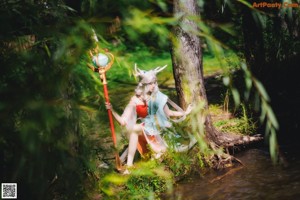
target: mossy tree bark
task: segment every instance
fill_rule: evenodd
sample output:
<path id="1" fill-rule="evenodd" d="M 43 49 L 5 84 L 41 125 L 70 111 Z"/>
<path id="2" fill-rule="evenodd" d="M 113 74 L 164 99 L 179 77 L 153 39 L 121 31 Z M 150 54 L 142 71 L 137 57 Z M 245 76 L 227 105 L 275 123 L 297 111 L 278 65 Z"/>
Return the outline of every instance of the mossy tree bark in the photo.
<path id="1" fill-rule="evenodd" d="M 235 147 L 235 145 L 242 145 L 250 143 L 256 140 L 260 140 L 261 138 L 242 136 L 236 136 L 229 134 L 219 132 L 213 125 L 212 118 L 209 113 L 208 108 L 208 102 L 204 84 L 203 67 L 203 59 L 201 45 L 201 40 L 199 36 L 200 31 L 194 19 L 199 18 L 200 15 L 196 0 L 188 0 L 184 1 L 178 0 L 174 0 L 174 16 L 180 16 L 178 25 L 174 27 L 173 32 L 172 45 L 172 49 L 171 51 L 175 84 L 177 93 L 181 107 L 186 108 L 188 104 L 199 105 L 199 104 L 203 105 L 203 109 L 204 111 L 197 113 L 197 118 L 199 123 L 204 123 L 205 135 L 208 145 L 212 148 L 220 147 L 231 148 Z M 220 166 L 220 162 L 225 161 L 220 156 L 216 165 Z"/>
<path id="2" fill-rule="evenodd" d="M 172 54 L 173 70 L 175 81 L 176 90 L 179 98 L 179 102 L 182 107 L 186 108 L 188 104 L 199 105 L 199 102 L 203 104 L 205 110 L 208 110 L 208 104 L 205 87 L 204 88 L 203 65 L 201 43 L 200 37 L 194 33 L 199 32 L 198 26 L 195 21 L 190 19 L 191 16 L 199 17 L 200 15 L 196 0 L 188 0 L 183 3 L 179 0 L 174 0 L 174 15 L 182 15 L 178 26 L 174 27 L 173 32 L 174 37 L 173 39 Z M 218 133 L 212 124 L 211 116 L 207 113 L 203 116 L 199 116 L 199 119 L 204 118 L 206 133 L 206 137 L 210 140 L 218 143 L 216 134 Z"/>

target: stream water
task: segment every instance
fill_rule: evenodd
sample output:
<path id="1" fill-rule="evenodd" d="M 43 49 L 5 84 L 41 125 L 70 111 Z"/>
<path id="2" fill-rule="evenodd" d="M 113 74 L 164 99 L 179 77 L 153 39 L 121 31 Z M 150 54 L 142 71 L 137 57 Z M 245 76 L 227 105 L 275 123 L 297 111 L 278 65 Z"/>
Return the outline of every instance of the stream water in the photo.
<path id="1" fill-rule="evenodd" d="M 185 200 L 278 200 L 276 199 L 293 200 L 300 199 L 300 157 L 295 148 L 293 149 L 289 146 L 282 148 L 282 153 L 285 158 L 287 164 L 279 166 L 274 166 L 271 161 L 268 153 L 268 149 L 261 148 L 251 149 L 247 150 L 236 155 L 237 158 L 241 160 L 244 165 L 245 166 L 234 170 L 226 176 L 220 176 L 220 172 L 212 172 L 202 177 L 198 175 L 185 180 L 177 185 L 174 189 L 173 193 L 164 199 Z M 220 179 L 215 177 L 223 177 Z"/>

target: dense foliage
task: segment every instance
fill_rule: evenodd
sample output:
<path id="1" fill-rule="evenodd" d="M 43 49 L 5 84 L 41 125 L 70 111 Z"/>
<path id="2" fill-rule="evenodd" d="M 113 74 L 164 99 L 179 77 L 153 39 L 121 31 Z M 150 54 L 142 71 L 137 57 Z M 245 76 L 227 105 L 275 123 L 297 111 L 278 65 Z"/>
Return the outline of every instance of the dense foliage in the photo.
<path id="1" fill-rule="evenodd" d="M 131 70 L 127 70 L 137 59 L 142 64 L 150 63 L 154 66 L 163 64 L 155 62 L 157 56 L 166 63 L 171 61 L 165 52 L 169 51 L 169 29 L 176 22 L 171 13 L 172 4 L 160 0 L 148 1 L 131 0 L 127 1 L 108 1 L 86 0 L 81 1 L 63 0 L 8 0 L 0 2 L 0 21 L 1 25 L 0 44 L 0 121 L 0 174 L 1 182 L 18 182 L 19 199 L 79 199 L 90 198 L 91 191 L 101 192 L 108 196 L 112 193 L 109 184 L 116 183 L 116 190 L 126 187 L 130 194 L 118 193 L 118 195 L 137 195 L 144 194 L 143 198 L 150 196 L 157 197 L 155 193 L 171 188 L 172 176 L 161 168 L 156 169 L 151 162 L 145 167 L 149 171 L 138 172 L 129 179 L 109 174 L 111 169 L 100 168 L 105 160 L 112 150 L 111 143 L 107 138 L 110 134 L 107 130 L 106 113 L 103 105 L 102 86 L 98 76 L 89 70 L 85 64 L 90 60 L 86 52 L 95 45 L 91 37 L 95 28 L 102 46 L 114 51 L 117 58 L 112 74 L 108 78 L 115 94 L 119 94 L 120 88 L 130 92 L 135 85 Z M 234 33 L 243 31 L 242 10 L 251 11 L 264 29 L 260 29 L 265 50 L 257 50 L 256 54 L 265 53 L 264 61 L 268 67 L 259 70 L 269 71 L 275 62 L 277 70 L 286 60 L 290 65 L 299 53 L 299 35 L 294 25 L 299 22 L 299 13 L 287 11 L 278 17 L 255 11 L 241 0 L 238 5 L 230 3 L 226 4 L 199 1 L 204 20 L 198 23 L 203 32 L 199 35 L 206 39 L 203 45 L 205 54 L 214 54 L 219 58 L 222 66 L 230 65 L 223 60 L 223 49 L 230 47 L 240 54 L 244 53 L 243 44 L 250 41 Z M 168 170 L 176 175 L 187 174 L 192 164 L 187 157 L 169 154 L 166 158 L 166 164 L 170 165 Z M 127 103 L 127 97 L 112 95 L 118 111 Z M 262 98 L 266 97 L 265 91 L 256 79 L 251 79 L 258 89 Z M 287 90 L 281 85 L 282 92 L 290 97 L 293 90 Z M 246 81 L 253 77 L 245 69 Z M 278 40 L 282 41 L 274 48 L 274 43 Z M 259 75 L 258 70 L 254 67 L 255 74 Z M 212 12 L 214 7 L 219 12 Z M 234 91 L 233 98 L 238 95 Z M 141 177 L 149 182 L 141 181 Z M 124 81 L 129 83 L 124 87 Z M 151 188 L 145 192 L 144 188 Z M 285 77 L 290 74 L 285 72 Z"/>
<path id="2" fill-rule="evenodd" d="M 55 191 L 72 199 L 79 199 L 85 195 L 82 184 L 87 177 L 87 173 L 93 164 L 92 160 L 94 150 L 90 141 L 91 134 L 99 124 L 91 126 L 88 124 L 95 124 L 97 114 L 86 112 L 84 108 L 97 110 L 101 97 L 98 91 L 100 86 L 91 79 L 88 71 L 81 60 L 86 51 L 92 44 L 90 38 L 91 30 L 89 25 L 83 21 L 71 17 L 69 9 L 58 1 L 6 1 L 1 4 L 1 22 L 2 26 L 1 35 L 1 99 L 0 103 L 1 115 L 1 134 L 0 138 L 1 148 L 1 182 L 15 182 L 19 184 L 19 199 L 53 199 L 57 194 L 49 191 Z"/>

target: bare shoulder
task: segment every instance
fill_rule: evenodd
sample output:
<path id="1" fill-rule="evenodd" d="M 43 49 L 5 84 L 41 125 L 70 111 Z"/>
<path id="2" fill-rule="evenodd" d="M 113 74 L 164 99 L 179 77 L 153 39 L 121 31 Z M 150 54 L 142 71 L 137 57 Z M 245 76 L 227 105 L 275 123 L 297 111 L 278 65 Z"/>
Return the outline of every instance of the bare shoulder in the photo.
<path id="1" fill-rule="evenodd" d="M 144 101 L 142 101 L 139 97 L 135 95 L 135 96 L 132 97 L 130 102 L 132 103 L 130 104 L 139 105 L 144 105 L 145 104 Z"/>
<path id="2" fill-rule="evenodd" d="M 132 96 L 130 100 L 130 104 L 137 104 L 139 100 L 137 96 L 135 95 L 133 96 Z"/>

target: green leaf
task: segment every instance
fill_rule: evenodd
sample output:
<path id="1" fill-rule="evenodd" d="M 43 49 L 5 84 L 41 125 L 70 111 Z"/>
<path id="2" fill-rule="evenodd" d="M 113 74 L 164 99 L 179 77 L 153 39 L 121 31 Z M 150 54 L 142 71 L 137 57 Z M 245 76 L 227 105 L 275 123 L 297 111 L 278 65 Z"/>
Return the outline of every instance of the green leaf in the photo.
<path id="1" fill-rule="evenodd" d="M 228 86 L 230 82 L 230 78 L 228 76 L 224 76 L 223 78 L 223 82 L 225 86 Z"/>
<path id="2" fill-rule="evenodd" d="M 267 121 L 265 129 L 265 133 L 267 137 L 269 136 L 271 129 L 271 123 L 268 121 Z"/>
<path id="3" fill-rule="evenodd" d="M 274 129 L 271 129 L 271 134 L 269 140 L 269 149 L 271 156 L 271 158 L 274 164 L 277 163 L 278 159 L 277 144 L 277 139 L 276 134 Z"/>
<path id="4" fill-rule="evenodd" d="M 250 71 L 248 70 L 246 65 L 243 61 L 243 63 L 241 63 L 241 67 L 245 73 Z"/>
<path id="5" fill-rule="evenodd" d="M 49 57 L 51 57 L 51 54 L 49 49 L 47 45 L 45 43 L 44 47 L 46 52 Z"/>
<path id="6" fill-rule="evenodd" d="M 248 2 L 244 0 L 239 0 L 237 1 L 243 4 L 249 8 L 252 9 L 254 9 L 252 5 Z"/>
<path id="7" fill-rule="evenodd" d="M 279 129 L 279 125 L 275 115 L 271 107 L 269 105 L 267 108 L 267 115 L 270 121 L 274 127 L 275 128 L 278 130 Z"/>
<path id="8" fill-rule="evenodd" d="M 253 80 L 254 84 L 256 87 L 258 91 L 264 100 L 269 101 L 270 99 L 264 87 L 261 83 L 261 82 L 254 78 Z"/>
<path id="9" fill-rule="evenodd" d="M 224 25 L 220 25 L 219 28 L 223 30 L 225 32 L 233 36 L 236 36 L 236 33 L 234 29 L 232 24 L 222 24 Z"/>
<path id="10" fill-rule="evenodd" d="M 259 111 L 261 104 L 260 106 L 261 100 L 259 97 L 259 94 L 258 93 L 254 93 L 254 110 Z M 264 101 L 263 99 L 262 101 Z"/>
<path id="11" fill-rule="evenodd" d="M 252 81 L 251 77 L 246 76 L 245 79 L 246 86 L 247 90 L 250 90 L 252 86 Z"/>
<path id="12" fill-rule="evenodd" d="M 250 91 L 252 87 L 252 81 L 251 77 L 246 76 L 245 79 L 246 89 L 244 93 L 245 99 L 247 100 L 248 99 L 250 95 Z"/>
<path id="13" fill-rule="evenodd" d="M 264 29 L 266 28 L 267 20 L 266 16 L 265 15 L 265 14 L 259 12 L 253 11 L 255 12 L 252 12 L 253 17 L 257 24 L 259 25 Z"/>
<path id="14" fill-rule="evenodd" d="M 267 111 L 266 113 L 265 101 L 263 101 L 261 107 L 262 105 L 261 110 L 260 121 L 262 124 L 265 119 L 266 115 Z"/>
<path id="15" fill-rule="evenodd" d="M 232 88 L 231 90 L 235 104 L 235 105 L 237 108 L 240 103 L 240 94 L 238 92 L 236 88 Z"/>

